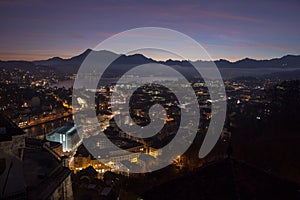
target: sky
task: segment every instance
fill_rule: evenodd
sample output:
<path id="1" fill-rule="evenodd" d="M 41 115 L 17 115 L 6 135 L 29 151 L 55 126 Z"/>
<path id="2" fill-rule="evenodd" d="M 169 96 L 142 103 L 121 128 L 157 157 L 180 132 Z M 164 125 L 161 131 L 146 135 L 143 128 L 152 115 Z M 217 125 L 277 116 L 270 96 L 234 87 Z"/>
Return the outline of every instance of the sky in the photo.
<path id="1" fill-rule="evenodd" d="M 300 0 L 293 0 L 279 1 L 275 0 L 259 1 L 228 1 L 174 0 L 170 1 L 156 0 L 147 1 L 139 0 L 126 0 L 122 1 L 110 0 L 85 1 L 73 0 L 58 1 L 30 0 L 23 1 L 9 0 L 0 0 L 0 60 L 35 60 L 46 59 L 56 56 L 68 58 L 81 53 L 88 48 L 93 48 L 110 36 L 129 29 L 148 26 L 169 28 L 183 33 L 191 37 L 202 45 L 213 59 L 224 59 L 235 61 L 246 57 L 258 59 L 266 59 L 283 56 L 289 54 L 300 55 Z"/>

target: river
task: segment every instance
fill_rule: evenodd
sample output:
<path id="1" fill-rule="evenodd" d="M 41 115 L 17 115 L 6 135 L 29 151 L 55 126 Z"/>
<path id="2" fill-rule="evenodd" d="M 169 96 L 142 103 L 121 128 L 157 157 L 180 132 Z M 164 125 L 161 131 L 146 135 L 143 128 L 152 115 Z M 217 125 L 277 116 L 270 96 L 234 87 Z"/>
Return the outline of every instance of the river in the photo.
<path id="1" fill-rule="evenodd" d="M 59 127 L 69 124 L 73 122 L 71 118 L 69 117 L 64 117 L 66 118 L 62 118 L 49 122 L 45 122 L 45 123 L 30 127 L 30 128 L 23 129 L 28 135 L 28 137 L 33 138 L 37 138 L 42 139 L 45 133 L 46 134 L 47 134 L 56 129 Z"/>

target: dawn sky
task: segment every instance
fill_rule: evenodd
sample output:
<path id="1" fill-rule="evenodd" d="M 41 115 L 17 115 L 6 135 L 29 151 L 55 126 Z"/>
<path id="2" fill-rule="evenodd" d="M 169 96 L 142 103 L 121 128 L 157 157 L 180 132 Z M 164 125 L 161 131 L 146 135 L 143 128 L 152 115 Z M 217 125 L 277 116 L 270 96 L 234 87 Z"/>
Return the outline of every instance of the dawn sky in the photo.
<path id="1" fill-rule="evenodd" d="M 79 54 L 86 49 L 94 47 L 103 40 L 117 33 L 133 28 L 148 26 L 162 27 L 176 30 L 188 35 L 203 45 L 214 59 L 224 58 L 232 61 L 247 57 L 260 59 L 265 58 L 280 57 L 287 54 L 300 54 L 300 4 L 299 0 L 277 1 L 252 1 L 248 3 L 241 1 L 186 1 L 182 0 L 164 1 L 155 0 L 151 1 L 134 0 L 118 1 L 111 0 L 105 1 L 40 1 L 30 0 L 24 1 L 0 0 L 0 60 L 32 60 L 45 59 L 55 56 L 66 58 Z"/>

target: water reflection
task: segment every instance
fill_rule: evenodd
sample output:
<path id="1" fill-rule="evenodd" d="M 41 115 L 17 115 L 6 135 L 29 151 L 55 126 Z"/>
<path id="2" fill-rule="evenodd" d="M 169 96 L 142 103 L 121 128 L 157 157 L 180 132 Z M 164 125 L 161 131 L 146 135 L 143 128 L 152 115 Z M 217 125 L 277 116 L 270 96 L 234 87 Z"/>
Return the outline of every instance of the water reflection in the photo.
<path id="1" fill-rule="evenodd" d="M 36 138 L 43 139 L 45 135 L 58 128 L 59 127 L 64 126 L 68 124 L 73 123 L 73 121 L 71 117 L 64 117 L 66 118 L 61 118 L 54 121 L 48 122 L 41 124 L 25 129 L 23 129 L 28 135 L 28 137 L 32 138 Z"/>

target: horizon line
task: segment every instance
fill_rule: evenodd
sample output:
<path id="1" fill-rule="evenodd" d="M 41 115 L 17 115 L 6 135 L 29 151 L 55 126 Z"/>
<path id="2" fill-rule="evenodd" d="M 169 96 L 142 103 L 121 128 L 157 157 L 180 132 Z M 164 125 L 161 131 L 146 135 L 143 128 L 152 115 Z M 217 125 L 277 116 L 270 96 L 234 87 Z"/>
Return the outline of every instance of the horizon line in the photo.
<path id="1" fill-rule="evenodd" d="M 225 60 L 233 63 L 236 62 L 247 59 L 250 59 L 258 61 L 268 60 L 277 59 L 287 56 L 300 56 L 300 54 L 296 55 L 297 54 L 284 54 L 278 57 L 258 58 L 254 58 L 249 56 L 243 57 L 241 57 L 237 59 L 231 59 L 223 57 L 217 58 L 213 58 L 212 56 L 212 60 L 203 60 L 199 59 L 195 60 L 184 59 L 180 59 L 164 58 L 165 59 L 158 58 L 154 58 L 150 56 L 148 56 L 142 53 L 124 54 L 120 54 L 110 51 L 111 52 L 120 55 L 124 55 L 128 56 L 133 55 L 142 55 L 148 59 L 151 59 L 160 62 L 165 62 L 169 60 L 176 61 L 181 61 L 179 62 L 186 61 L 194 62 L 201 61 L 206 62 L 210 61 L 217 62 L 215 61 Z M 86 49 L 80 53 L 72 56 L 73 55 L 62 55 L 58 56 L 52 55 L 48 55 L 39 59 L 38 58 L 34 59 L 4 59 L 0 58 L 0 61 L 6 62 L 9 61 L 23 61 L 28 62 L 45 61 L 54 58 L 59 58 L 65 60 L 67 60 L 77 56 L 79 56 L 86 52 L 90 50 L 95 51 L 90 48 L 88 48 Z M 27 55 L 25 54 L 19 54 L 22 55 Z M 108 50 L 103 50 L 106 51 Z"/>

